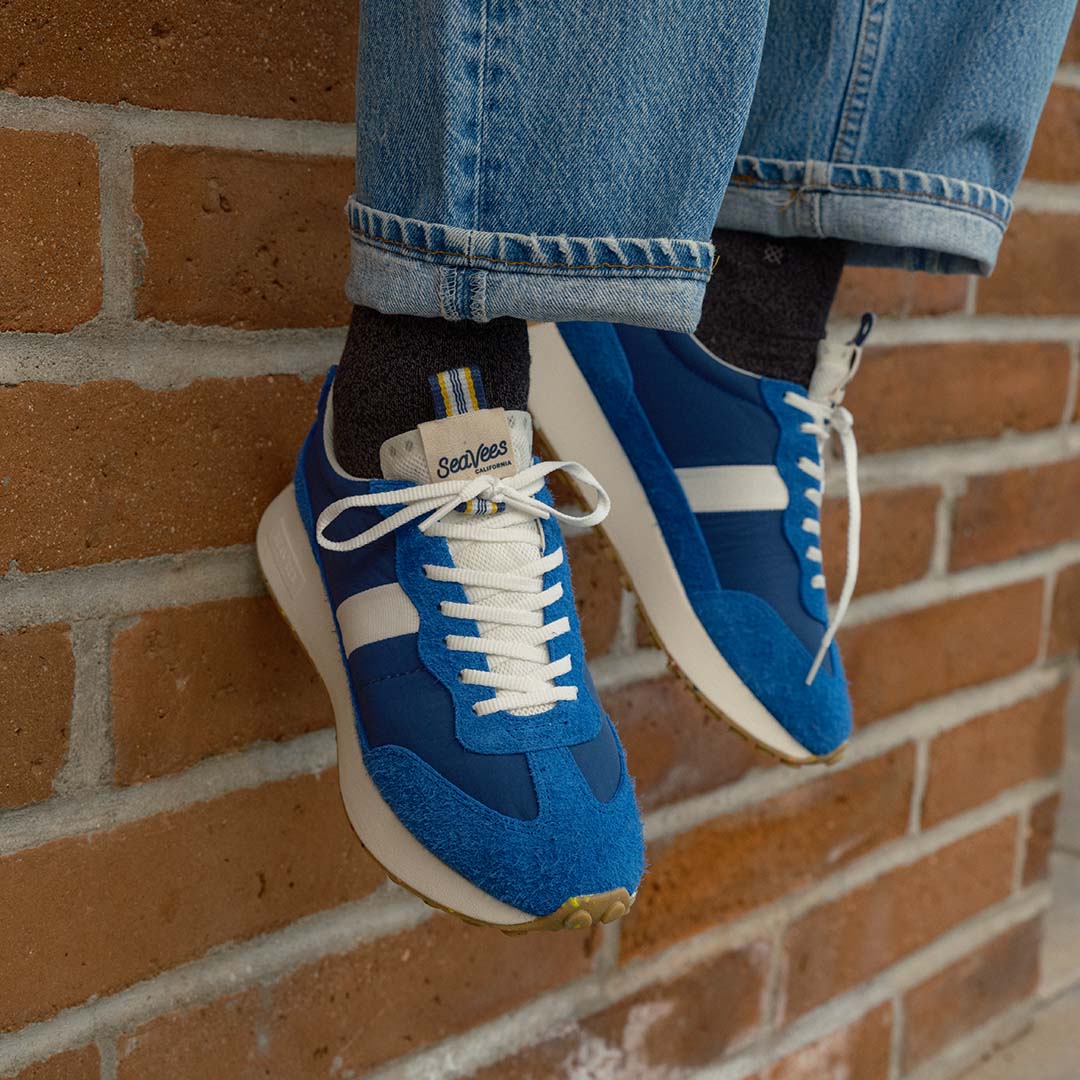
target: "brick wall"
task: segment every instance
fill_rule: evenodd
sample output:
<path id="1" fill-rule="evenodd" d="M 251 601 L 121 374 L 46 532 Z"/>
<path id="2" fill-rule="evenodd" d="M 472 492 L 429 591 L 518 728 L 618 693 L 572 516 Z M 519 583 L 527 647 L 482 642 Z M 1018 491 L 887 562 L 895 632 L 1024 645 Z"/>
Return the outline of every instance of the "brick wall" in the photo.
<path id="1" fill-rule="evenodd" d="M 664 1077 L 692 1068 L 726 1080 L 941 1077 L 1023 1024 L 1031 1012 L 1068 688 L 1080 642 L 1080 34 L 1066 54 L 996 277 L 984 283 L 861 271 L 846 275 L 837 321 L 873 306 L 886 317 L 850 397 L 861 437 L 866 516 L 861 587 L 842 636 L 858 708 L 859 734 L 838 766 L 797 771 L 777 767 L 710 719 L 667 673 L 595 539 L 574 540 L 572 555 L 595 673 L 627 744 L 647 815 L 651 869 L 632 915 L 602 933 L 509 939 L 434 915 L 386 881 L 352 837 L 339 804 L 325 692 L 263 594 L 250 545 L 260 510 L 285 481 L 324 369 L 340 348 L 347 244 L 341 207 L 350 186 L 350 70 L 355 0 L 287 0 L 260 10 L 176 0 L 161 17 L 136 4 L 12 2 L 0 27 L 0 54 L 20 58 L 0 79 L 0 198 L 6 225 L 0 251 L 0 1067 L 0 1076 L 31 1080 L 243 1080 L 256 1077 Z M 830 555 L 839 555 L 844 504 L 829 505 Z"/>

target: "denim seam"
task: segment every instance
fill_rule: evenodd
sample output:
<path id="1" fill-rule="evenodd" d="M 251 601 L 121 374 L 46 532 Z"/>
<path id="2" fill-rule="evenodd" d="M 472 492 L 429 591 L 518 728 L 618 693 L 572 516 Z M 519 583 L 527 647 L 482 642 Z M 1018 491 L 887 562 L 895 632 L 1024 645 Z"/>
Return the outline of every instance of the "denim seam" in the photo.
<path id="1" fill-rule="evenodd" d="M 731 177 L 730 184 L 735 187 L 791 191 L 793 195 L 825 195 L 831 191 L 842 192 L 847 191 L 917 200 L 936 200 L 992 219 L 1004 227 L 1008 224 L 1009 216 L 975 202 L 939 192 L 910 190 L 900 187 L 888 187 L 877 184 L 850 183 L 830 178 L 823 180 L 806 182 L 813 174 L 807 163 L 754 158 L 743 156 L 737 160 L 736 169 L 742 165 L 784 167 L 795 166 L 799 172 L 798 179 L 770 179 L 754 176 L 752 172 L 737 172 Z M 1010 200 L 1000 193 L 980 185 L 963 182 L 985 193 L 987 197 L 999 199 L 1009 207 Z M 912 170 L 889 170 L 900 174 L 905 174 L 925 181 L 935 179 L 934 175 Z M 879 167 L 838 162 L 844 168 L 879 170 L 885 167 Z M 940 181 L 947 182 L 949 178 L 939 177 Z M 835 163 L 825 162 L 826 168 Z"/>
<path id="2" fill-rule="evenodd" d="M 838 127 L 832 155 L 833 160 L 850 163 L 857 155 L 866 117 L 869 111 L 869 99 L 880 55 L 887 0 L 869 0 L 864 6 L 864 14 L 852 63 L 851 74 Z"/>
<path id="3" fill-rule="evenodd" d="M 372 246 L 389 245 L 404 250 L 428 255 L 454 257 L 514 267 L 530 267 L 542 269 L 559 269 L 568 271 L 601 269 L 608 270 L 637 270 L 648 269 L 709 275 L 712 266 L 705 268 L 647 262 L 634 264 L 610 263 L 575 264 L 571 263 L 551 263 L 522 260 L 510 260 L 468 252 L 461 252 L 443 249 L 431 249 L 377 236 L 354 228 L 351 234 L 362 242 L 369 242 Z"/>

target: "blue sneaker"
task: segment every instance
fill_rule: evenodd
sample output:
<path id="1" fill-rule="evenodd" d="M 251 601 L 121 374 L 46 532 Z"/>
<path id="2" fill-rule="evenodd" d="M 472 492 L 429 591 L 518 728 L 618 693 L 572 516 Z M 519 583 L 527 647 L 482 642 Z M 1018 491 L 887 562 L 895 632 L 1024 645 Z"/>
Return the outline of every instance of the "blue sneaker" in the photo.
<path id="1" fill-rule="evenodd" d="M 568 454 L 604 471 L 613 509 L 604 528 L 639 598 L 644 615 L 673 664 L 712 709 L 757 744 L 793 765 L 835 757 L 851 734 L 851 705 L 834 633 L 852 595 L 857 571 L 859 511 L 851 417 L 840 403 L 870 327 L 869 319 L 851 346 L 822 345 L 809 393 L 799 385 L 748 374 L 717 359 L 690 335 L 597 323 L 549 324 L 532 328 L 533 380 L 530 404 L 538 429 L 557 455 Z M 820 512 L 824 482 L 822 448 L 831 433 L 839 434 L 847 466 L 850 524 L 847 575 L 834 618 L 829 621 L 820 547 Z"/>
<path id="2" fill-rule="evenodd" d="M 459 369 L 432 378 L 439 419 L 387 441 L 381 449 L 383 479 L 362 479 L 345 474 L 335 459 L 331 426 L 333 370 L 326 380 L 315 423 L 301 450 L 292 484 L 273 501 L 260 522 L 256 550 L 270 590 L 327 684 L 336 716 L 340 784 L 347 813 L 362 842 L 393 878 L 432 904 L 476 923 L 495 925 L 508 932 L 583 927 L 620 918 L 632 905 L 644 863 L 641 825 L 622 748 L 589 678 L 558 521 L 594 524 L 607 513 L 608 498 L 590 474 L 574 463 L 533 463 L 530 414 L 485 408 L 478 370 Z M 558 468 L 595 492 L 596 508 L 579 518 L 554 508 L 544 478 Z"/>

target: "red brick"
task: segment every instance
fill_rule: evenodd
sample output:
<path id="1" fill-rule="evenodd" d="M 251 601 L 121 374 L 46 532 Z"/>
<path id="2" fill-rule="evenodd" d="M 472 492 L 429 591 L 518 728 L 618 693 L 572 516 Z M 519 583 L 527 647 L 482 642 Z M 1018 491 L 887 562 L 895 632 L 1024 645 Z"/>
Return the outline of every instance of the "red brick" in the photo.
<path id="1" fill-rule="evenodd" d="M 128 103 L 152 108 L 300 119 L 351 121 L 353 113 L 353 85 L 357 31 L 357 4 L 344 0 L 316 5 L 308 0 L 287 0 L 253 10 L 238 4 L 205 4 L 192 0 L 176 0 L 163 7 L 122 0 L 104 6 L 88 0 L 9 0 L 0 29 L 0 55 L 13 58 L 0 72 L 0 90 L 35 96 L 56 96 L 111 104 Z"/>
<path id="2" fill-rule="evenodd" d="M 786 1000 L 788 1017 L 799 1016 L 852 987 L 905 956 L 921 948 L 986 907 L 1005 898 L 1010 892 L 1015 857 L 1016 821 L 1010 818 L 954 843 L 910 865 L 901 866 L 831 902 L 814 909 L 797 921 L 785 935 L 788 952 Z"/>
<path id="3" fill-rule="evenodd" d="M 862 725 L 931 698 L 1020 670 L 1036 660 L 1040 630 L 1042 602 L 1042 582 L 1032 581 L 948 600 L 931 606 L 844 629 L 840 636 L 846 670 L 851 687 L 857 723 Z"/>
<path id="4" fill-rule="evenodd" d="M 366 895 L 385 878 L 362 848 L 345 819 L 333 769 L 323 774 L 268 784 L 87 836 L 63 839 L 0 859 L 0 938 L 4 943 L 4 978 L 0 983 L 0 1031 L 45 1018 L 96 995 L 107 995 L 168 968 L 197 958 L 216 946 L 275 930 L 303 916 Z"/>
<path id="5" fill-rule="evenodd" d="M 184 324 L 223 325 L 242 329 L 337 326 L 347 322 L 349 307 L 343 289 L 348 270 L 349 237 L 343 206 L 352 186 L 353 162 L 345 158 L 307 157 L 232 150 L 153 145 L 135 151 L 135 206 L 142 223 L 142 240 L 146 249 L 142 280 L 137 291 L 138 317 Z"/>
<path id="6" fill-rule="evenodd" d="M 704 962 L 686 974 L 649 987 L 590 1016 L 563 1024 L 548 1038 L 499 1063 L 471 1074 L 473 1080 L 575 1080 L 603 1076 L 631 1078 L 661 1076 L 707 1065 L 751 1033 L 761 1020 L 761 1003 L 769 951 L 764 942 Z"/>
<path id="7" fill-rule="evenodd" d="M 0 634 L 0 760 L 5 764 L 0 770 L 0 808 L 9 808 L 44 799 L 52 793 L 54 777 L 66 758 L 74 685 L 74 663 L 68 626 L 56 624 Z"/>
<path id="8" fill-rule="evenodd" d="M 702 793 L 738 779 L 752 768 L 771 767 L 776 761 L 736 733 L 698 701 L 682 680 L 672 674 L 604 693 L 603 702 L 615 722 L 626 750 L 640 805 L 646 811 L 687 796 Z"/>
<path id="9" fill-rule="evenodd" d="M 800 1049 L 761 1072 L 759 1080 L 888 1080 L 890 1073 L 892 1018 L 891 1005 L 885 1004 L 873 1010 L 854 1023 L 838 1030 Z"/>
<path id="10" fill-rule="evenodd" d="M 904 1070 L 911 1069 L 935 1055 L 952 1041 L 980 1026 L 1034 992 L 1038 978 L 1041 929 L 1039 920 L 1033 920 L 1008 931 L 907 993 L 904 998 L 904 1039 L 902 1057 Z"/>
<path id="11" fill-rule="evenodd" d="M 1062 684 L 1052 690 L 1009 707 L 980 716 L 933 739 L 929 749 L 929 776 L 923 806 L 923 824 L 929 826 L 970 809 L 1023 782 L 1051 775 L 1060 770 L 1064 748 L 1066 686 Z"/>
<path id="12" fill-rule="evenodd" d="M 935 515 L 941 492 L 940 488 L 928 486 L 870 493 L 862 497 L 862 522 L 857 595 L 890 589 L 925 576 L 930 567 L 935 535 Z M 847 501 L 842 499 L 828 499 L 824 504 L 822 549 L 824 553 L 826 581 L 830 598 L 835 600 L 841 591 L 846 562 Z"/>
<path id="13" fill-rule="evenodd" d="M 1013 215 L 993 274 L 979 285 L 977 299 L 978 312 L 1017 315 L 1042 315 L 1073 314 L 1080 311 L 1080 290 L 1076 286 L 1076 267 L 1080 249 L 1080 215 L 1063 213 L 1041 213 L 1020 210 Z"/>
<path id="14" fill-rule="evenodd" d="M 954 531 L 950 564 L 952 569 L 962 569 L 983 563 L 1002 560 L 1080 536 L 1080 458 L 1053 464 L 970 477 L 964 494 L 957 500 L 954 516 Z"/>
<path id="15" fill-rule="evenodd" d="M 650 866 L 640 888 L 636 905 L 624 921 L 621 939 L 623 955 L 630 957 L 659 948 L 713 924 L 731 919 L 788 894 L 904 834 L 907 826 L 914 768 L 914 750 L 909 745 L 840 772 L 830 773 L 758 805 L 728 814 L 650 847 Z"/>
<path id="16" fill-rule="evenodd" d="M 1026 179 L 1065 183 L 1080 180 L 1080 91 L 1073 86 L 1052 86 L 1039 123 L 1031 153 L 1025 172 Z"/>
<path id="17" fill-rule="evenodd" d="M 1080 62 L 1080 14 L 1074 18 L 1074 19 L 1067 38 L 1062 57 L 1062 62 Z"/>
<path id="18" fill-rule="evenodd" d="M 289 375 L 232 380 L 201 380 L 181 390 L 152 391 L 119 381 L 90 381 L 79 386 L 33 383 L 0 387 L 0 431 L 5 432 L 5 514 L 0 515 L 0 568 L 6 570 L 13 561 L 25 572 L 252 542 L 260 512 L 290 479 L 297 448 L 312 418 L 319 386 Z"/>
<path id="19" fill-rule="evenodd" d="M 145 613 L 115 637 L 112 659 L 112 715 L 116 751 L 114 775 L 117 783 L 130 784 L 185 767 L 211 755 L 239 748 L 257 740 L 284 740 L 333 723 L 333 713 L 320 677 L 268 597 L 229 600 Z"/>
<path id="20" fill-rule="evenodd" d="M 567 540 L 567 551 L 570 560 L 575 594 L 587 656 L 592 659 L 609 651 L 617 635 L 621 620 L 622 590 L 619 569 L 603 538 L 594 532 Z"/>
<path id="21" fill-rule="evenodd" d="M 995 437 L 1008 430 L 1031 432 L 1060 423 L 1069 370 L 1068 348 L 1056 343 L 969 343 L 905 346 L 869 350 L 845 400 L 856 419 L 860 452 L 875 453 L 967 439 Z"/>
<path id="22" fill-rule="evenodd" d="M 29 1066 L 17 1073 L 4 1077 L 3 1080 L 99 1080 L 100 1072 L 100 1058 L 96 1046 L 88 1046 L 81 1049 L 58 1054 L 41 1062 Z"/>
<path id="23" fill-rule="evenodd" d="M 324 1080 L 327 1076 L 359 1077 L 381 1063 L 488 1020 L 538 994 L 589 970 L 593 936 L 569 933 L 512 938 L 438 915 L 420 926 L 307 965 L 267 985 L 158 1018 L 119 1041 L 117 1080 L 172 1080 L 179 1076 L 210 1080 Z"/>
<path id="24" fill-rule="evenodd" d="M 1044 799 L 1031 808 L 1028 821 L 1025 856 L 1023 872 L 1023 884 L 1027 886 L 1046 879 L 1049 875 L 1050 857 L 1052 852 L 1055 826 L 1060 803 L 1060 796 L 1056 794 Z"/>
<path id="25" fill-rule="evenodd" d="M 1074 651 L 1080 647 L 1080 564 L 1076 564 L 1061 571 L 1057 578 L 1054 591 L 1049 650 L 1052 656 Z"/>
<path id="26" fill-rule="evenodd" d="M 995 562 L 1080 536 L 1080 457 L 1030 469 L 1015 469 L 1008 472 L 969 477 L 967 490 L 956 502 L 950 567 L 957 569 Z"/>
<path id="27" fill-rule="evenodd" d="M 92 318 L 101 309 L 102 275 L 99 239 L 99 189 L 97 151 L 93 143 L 79 135 L 0 129 L 0 203 L 4 216 L 4 235 L 0 250 L 0 331 L 64 332 Z"/>
<path id="28" fill-rule="evenodd" d="M 869 310 L 881 316 L 903 317 L 946 314 L 962 311 L 966 302 L 968 278 L 964 277 L 911 273 L 904 270 L 848 266 L 844 271 L 833 309 L 835 317 L 856 317 Z"/>

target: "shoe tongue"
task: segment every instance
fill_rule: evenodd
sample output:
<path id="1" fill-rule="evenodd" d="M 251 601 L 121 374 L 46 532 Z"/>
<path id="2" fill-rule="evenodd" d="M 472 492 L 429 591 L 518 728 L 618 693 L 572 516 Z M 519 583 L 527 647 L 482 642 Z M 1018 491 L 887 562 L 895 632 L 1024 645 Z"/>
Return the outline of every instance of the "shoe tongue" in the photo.
<path id="1" fill-rule="evenodd" d="M 471 422 L 462 423 L 465 417 L 451 417 L 429 422 L 385 441 L 379 451 L 383 478 L 421 484 L 459 478 L 463 483 L 475 475 L 493 472 L 497 475 L 513 474 L 528 466 L 532 459 L 532 420 L 528 411 L 489 409 L 468 414 Z M 498 452 L 503 441 L 508 449 L 504 452 Z"/>
<path id="2" fill-rule="evenodd" d="M 841 344 L 824 340 L 819 343 L 817 361 L 808 390 L 808 396 L 817 401 L 838 403 L 843 389 L 849 380 L 857 358 L 857 350 L 852 344 Z"/>
<path id="3" fill-rule="evenodd" d="M 528 412 L 489 408 L 480 369 L 476 367 L 461 367 L 432 374 L 428 380 L 436 419 L 387 440 L 380 449 L 380 463 L 383 477 L 392 480 L 407 480 L 418 484 L 459 479 L 464 484 L 478 475 L 493 476 L 513 475 L 527 467 L 532 461 L 532 423 Z"/>

